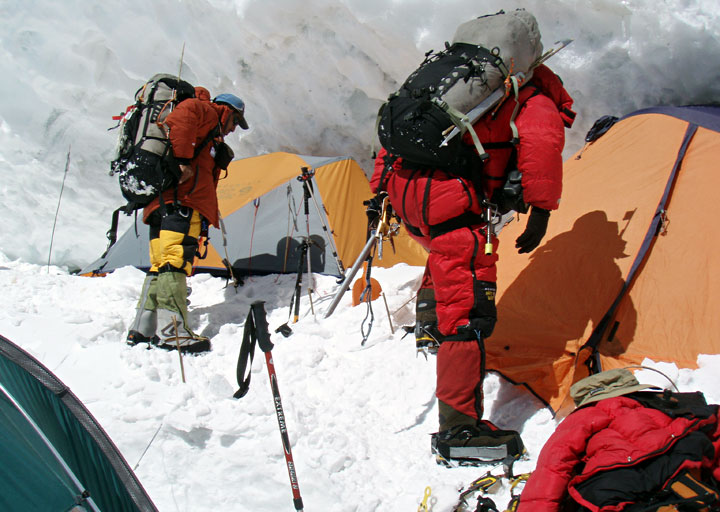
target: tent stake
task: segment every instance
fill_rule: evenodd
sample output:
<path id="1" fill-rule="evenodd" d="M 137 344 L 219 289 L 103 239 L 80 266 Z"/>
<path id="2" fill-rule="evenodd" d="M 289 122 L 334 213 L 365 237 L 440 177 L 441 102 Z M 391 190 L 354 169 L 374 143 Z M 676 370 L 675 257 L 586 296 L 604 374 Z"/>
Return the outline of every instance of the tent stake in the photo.
<path id="1" fill-rule="evenodd" d="M 312 297 L 312 293 L 310 289 L 308 289 L 309 300 L 312 314 L 315 316 L 314 306 Z"/>
<path id="2" fill-rule="evenodd" d="M 384 292 L 383 291 L 382 295 L 385 306 L 385 307 L 387 313 L 389 324 L 390 324 L 391 334 L 394 334 L 394 329 L 391 316 L 386 298 L 386 296 Z"/>

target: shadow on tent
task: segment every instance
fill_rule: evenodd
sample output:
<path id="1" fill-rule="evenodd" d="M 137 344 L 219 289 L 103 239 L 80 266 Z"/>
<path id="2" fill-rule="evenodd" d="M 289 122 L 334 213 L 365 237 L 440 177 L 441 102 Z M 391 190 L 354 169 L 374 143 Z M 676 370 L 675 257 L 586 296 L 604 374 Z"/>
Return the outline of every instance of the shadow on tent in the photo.
<path id="1" fill-rule="evenodd" d="M 574 365 L 578 350 L 577 340 L 581 339 L 599 324 L 607 308 L 596 308 L 587 300 L 588 290 L 616 290 L 621 288 L 624 282 L 616 260 L 629 257 L 624 253 L 625 243 L 617 222 L 610 222 L 604 211 L 592 211 L 577 219 L 569 232 L 559 233 L 531 254 L 529 263 L 503 293 L 497 304 L 498 322 L 495 331 L 486 343 L 493 370 L 514 383 L 528 385 L 531 391 L 535 388 L 559 390 L 565 372 L 559 371 L 558 365 Z M 615 296 L 609 293 L 606 298 L 608 308 Z M 634 326 L 626 326 L 633 332 Z"/>

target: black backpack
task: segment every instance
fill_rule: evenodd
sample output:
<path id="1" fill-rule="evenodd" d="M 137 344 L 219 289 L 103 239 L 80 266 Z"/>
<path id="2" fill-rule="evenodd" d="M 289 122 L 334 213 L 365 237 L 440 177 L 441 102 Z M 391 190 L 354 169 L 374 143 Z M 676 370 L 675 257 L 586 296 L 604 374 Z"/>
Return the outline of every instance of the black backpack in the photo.
<path id="1" fill-rule="evenodd" d="M 456 126 L 462 126 L 464 114 L 448 104 L 445 95 L 460 88 L 470 89 L 474 87 L 479 93 L 475 96 L 481 100 L 493 92 L 482 84 L 486 66 L 504 69 L 503 60 L 482 46 L 464 43 L 448 45 L 445 50 L 437 53 L 429 52 L 417 70 L 410 75 L 400 89 L 392 95 L 379 111 L 378 135 L 380 142 L 389 153 L 415 163 L 441 168 L 463 165 L 470 154 L 469 148 L 462 143 L 462 137 L 455 137 L 444 143 L 445 139 Z M 479 88 L 485 88 L 488 93 L 480 93 Z"/>
<path id="2" fill-rule="evenodd" d="M 163 191 L 176 185 L 180 175 L 179 166 L 175 160 L 166 130 L 162 123 L 175 106 L 184 100 L 195 96 L 194 86 L 176 76 L 165 74 L 156 74 L 135 93 L 135 104 L 130 106 L 119 118 L 119 133 L 115 156 L 111 162 L 110 176 L 117 175 L 123 196 L 128 202 L 123 211 L 128 214 L 147 205 Z"/>

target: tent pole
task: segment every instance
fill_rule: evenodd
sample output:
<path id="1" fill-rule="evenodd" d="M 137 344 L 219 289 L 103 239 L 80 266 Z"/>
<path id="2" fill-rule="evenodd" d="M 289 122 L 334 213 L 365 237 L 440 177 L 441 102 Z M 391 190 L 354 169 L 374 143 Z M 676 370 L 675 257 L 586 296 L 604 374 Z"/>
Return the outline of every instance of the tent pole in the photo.
<path id="1" fill-rule="evenodd" d="M 312 190 L 312 186 L 308 186 L 308 193 L 313 202 L 327 240 L 339 270 L 341 277 L 343 277 L 345 273 L 345 269 L 339 257 L 337 248 L 325 218 Z M 307 173 L 308 179 L 312 184 L 315 171 L 306 167 L 301 168 L 304 177 Z"/>
<path id="2" fill-rule="evenodd" d="M 71 480 L 76 487 L 78 494 L 77 498 L 82 498 L 82 504 L 86 504 L 94 512 L 101 512 L 87 491 L 71 469 L 37 424 L 27 412 L 15 399 L 1 382 L 0 385 L 0 390 L 23 416 L 40 438 L 60 465 L 65 473 Z"/>

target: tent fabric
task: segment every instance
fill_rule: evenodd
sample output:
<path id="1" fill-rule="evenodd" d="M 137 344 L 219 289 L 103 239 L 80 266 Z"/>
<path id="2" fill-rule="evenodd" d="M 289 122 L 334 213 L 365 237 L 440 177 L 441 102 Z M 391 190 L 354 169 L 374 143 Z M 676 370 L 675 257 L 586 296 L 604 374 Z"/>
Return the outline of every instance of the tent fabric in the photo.
<path id="1" fill-rule="evenodd" d="M 525 219 L 506 226 L 501 237 L 498 270 L 498 323 L 487 343 L 488 367 L 513 382 L 524 385 L 556 412 L 573 405 L 568 396 L 570 385 L 594 371 L 641 364 L 645 358 L 675 363 L 682 368 L 696 368 L 698 353 L 720 353 L 720 315 L 720 238 L 718 225 L 708 218 L 707 210 L 720 188 L 720 173 L 714 172 L 720 152 L 720 107 L 673 107 L 648 109 L 623 117 L 606 133 L 565 162 L 562 204 L 552 215 L 544 243 L 530 255 L 518 255 L 511 243 L 524 229 Z"/>
<path id="2" fill-rule="evenodd" d="M 79 510 L 126 511 L 153 511 L 157 510 L 125 460 L 102 428 L 72 392 L 38 361 L 9 340 L 0 335 L 0 461 L 0 509 L 5 510 L 44 511 L 54 510 L 63 511 L 73 510 L 76 505 L 82 506 Z"/>
<path id="3" fill-rule="evenodd" d="M 226 249 L 233 269 L 237 274 L 296 273 L 300 260 L 302 242 L 309 240 L 310 265 L 313 272 L 341 276 L 344 269 L 350 268 L 365 245 L 367 222 L 363 201 L 373 196 L 366 175 L 353 159 L 345 157 L 317 157 L 278 152 L 234 161 L 230 164 L 227 176 L 220 181 L 218 188 L 219 207 L 226 230 L 227 247 L 223 245 L 222 231 L 211 227 L 207 258 L 195 260 L 195 271 L 227 275 L 223 261 Z M 128 229 L 106 255 L 82 270 L 83 274 L 108 272 L 127 264 L 147 270 L 150 266 L 147 247 L 148 229 L 139 218 L 135 225 Z M 425 251 L 402 230 L 395 239 L 395 254 L 389 248 L 383 251 L 383 259 L 372 261 L 375 266 L 390 267 L 402 261 L 410 265 L 424 266 L 427 257 Z M 312 194 L 306 203 L 302 180 L 302 167 L 311 174 Z"/>

